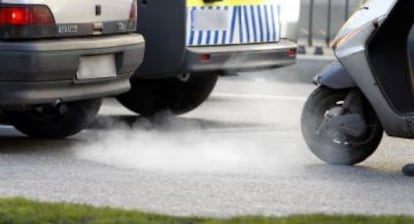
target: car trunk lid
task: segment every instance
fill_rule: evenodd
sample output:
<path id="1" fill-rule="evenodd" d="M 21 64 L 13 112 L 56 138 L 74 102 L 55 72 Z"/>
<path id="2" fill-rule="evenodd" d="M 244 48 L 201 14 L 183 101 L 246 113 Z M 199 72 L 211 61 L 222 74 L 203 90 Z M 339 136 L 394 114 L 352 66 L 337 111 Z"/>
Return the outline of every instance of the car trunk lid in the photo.
<path id="1" fill-rule="evenodd" d="M 130 32 L 134 32 L 136 28 L 136 0 L 50 0 L 3 0 L 0 4 L 3 7 L 14 5 L 20 6 L 22 5 L 26 6 L 39 5 L 48 7 L 53 16 L 55 24 L 53 24 L 53 32 L 46 36 L 44 35 L 41 37 L 53 37 L 76 36 L 104 35 Z M 30 37 L 30 35 L 25 35 L 26 37 Z"/>

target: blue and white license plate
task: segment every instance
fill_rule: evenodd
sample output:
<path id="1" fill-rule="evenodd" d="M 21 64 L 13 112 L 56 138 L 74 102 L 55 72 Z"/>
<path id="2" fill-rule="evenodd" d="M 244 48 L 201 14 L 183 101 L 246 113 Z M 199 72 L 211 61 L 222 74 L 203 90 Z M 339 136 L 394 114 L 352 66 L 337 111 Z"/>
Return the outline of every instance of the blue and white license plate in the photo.
<path id="1" fill-rule="evenodd" d="M 192 29 L 196 31 L 202 31 L 215 30 L 222 31 L 227 30 L 230 25 L 230 17 L 228 11 L 228 10 L 223 9 L 211 10 L 200 9 L 196 9 L 192 11 Z"/>
<path id="2" fill-rule="evenodd" d="M 202 6 L 196 5 L 187 7 L 187 46 L 227 45 L 257 43 L 278 42 L 280 38 L 280 6 L 277 0 L 267 0 L 262 4 L 241 4 L 210 6 Z"/>

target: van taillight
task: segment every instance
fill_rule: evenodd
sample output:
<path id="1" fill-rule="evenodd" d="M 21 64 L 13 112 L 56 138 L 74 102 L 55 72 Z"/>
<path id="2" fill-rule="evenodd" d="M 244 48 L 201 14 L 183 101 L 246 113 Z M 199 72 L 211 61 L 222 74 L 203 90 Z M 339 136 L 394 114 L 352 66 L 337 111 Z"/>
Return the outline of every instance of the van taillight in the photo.
<path id="1" fill-rule="evenodd" d="M 289 49 L 289 53 L 288 51 L 289 57 L 296 57 L 297 53 L 297 49 L 296 48 L 293 48 Z"/>
<path id="2" fill-rule="evenodd" d="M 131 31 L 135 31 L 136 29 L 137 24 L 138 10 L 137 0 L 133 0 L 133 1 L 131 5 L 129 17 L 128 30 Z"/>
<path id="3" fill-rule="evenodd" d="M 52 13 L 48 7 L 44 5 L 14 5 L 0 4 L 0 38 L 7 39 L 35 38 L 48 37 L 54 36 L 55 26 L 55 21 Z"/>

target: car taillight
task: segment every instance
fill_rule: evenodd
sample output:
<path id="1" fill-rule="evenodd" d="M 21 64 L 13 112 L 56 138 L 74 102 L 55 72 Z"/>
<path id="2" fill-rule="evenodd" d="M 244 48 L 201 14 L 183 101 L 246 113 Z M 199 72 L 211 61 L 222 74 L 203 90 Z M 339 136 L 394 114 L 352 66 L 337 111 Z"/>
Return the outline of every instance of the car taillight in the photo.
<path id="1" fill-rule="evenodd" d="M 138 9 L 137 0 L 133 0 L 132 4 L 131 5 L 129 17 L 128 30 L 131 31 L 135 31 L 137 26 Z"/>
<path id="2" fill-rule="evenodd" d="M 55 26 L 55 21 L 52 13 L 48 7 L 43 5 L 14 5 L 0 4 L 0 37 L 4 39 L 36 38 L 53 36 L 54 32 Z"/>
<path id="3" fill-rule="evenodd" d="M 289 57 L 296 57 L 297 53 L 297 48 L 293 48 L 289 49 L 289 52 L 288 53 Z"/>
<path id="4" fill-rule="evenodd" d="M 44 6 L 39 6 L 14 6 L 4 7 L 4 6 L 0 8 L 0 25 L 50 25 L 54 24 L 54 20 L 53 16 L 48 7 Z"/>

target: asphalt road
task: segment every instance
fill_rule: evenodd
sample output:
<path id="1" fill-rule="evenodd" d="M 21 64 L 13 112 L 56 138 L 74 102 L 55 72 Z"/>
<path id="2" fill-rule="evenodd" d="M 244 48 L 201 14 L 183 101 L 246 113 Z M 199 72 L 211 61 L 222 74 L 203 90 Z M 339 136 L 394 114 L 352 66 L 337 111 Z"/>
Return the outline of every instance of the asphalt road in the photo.
<path id="1" fill-rule="evenodd" d="M 209 101 L 192 113 L 176 118 L 160 118 L 150 121 L 135 116 L 120 106 L 113 100 L 107 100 L 95 125 L 82 133 L 66 140 L 29 140 L 9 126 L 0 126 L 0 197 L 20 196 L 47 201 L 62 201 L 91 204 L 101 206 L 122 207 L 176 215 L 219 216 L 246 215 L 285 215 L 301 213 L 390 214 L 414 214 L 414 179 L 401 175 L 400 168 L 405 162 L 414 161 L 414 144 L 406 140 L 385 138 L 376 154 L 357 167 L 336 167 L 325 164 L 314 157 L 305 146 L 299 131 L 299 117 L 304 100 L 313 88 L 309 82 L 312 75 L 327 61 L 301 60 L 298 66 L 276 71 L 250 74 L 221 79 Z"/>

